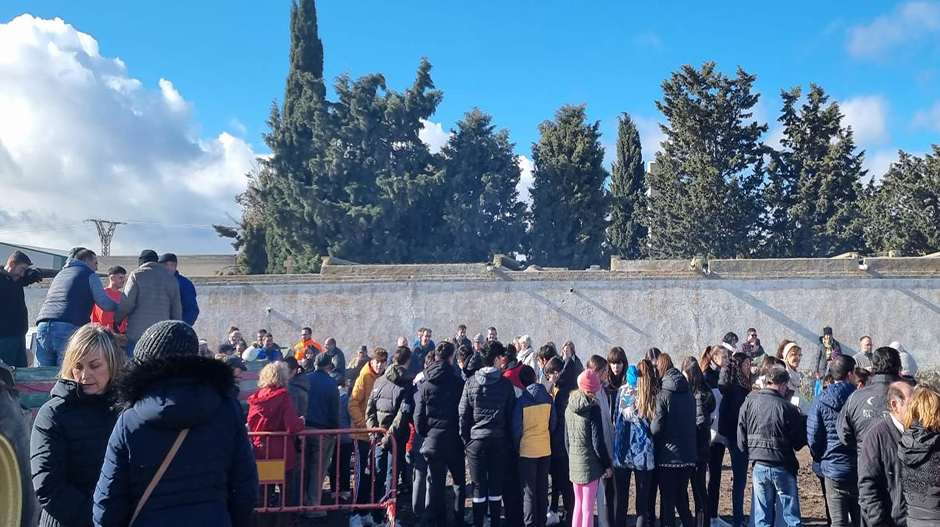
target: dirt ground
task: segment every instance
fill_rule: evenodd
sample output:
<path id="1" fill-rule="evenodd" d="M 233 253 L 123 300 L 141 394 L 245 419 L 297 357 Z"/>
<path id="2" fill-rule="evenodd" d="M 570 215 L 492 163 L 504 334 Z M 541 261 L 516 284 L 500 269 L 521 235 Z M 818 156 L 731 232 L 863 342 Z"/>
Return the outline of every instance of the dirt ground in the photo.
<path id="1" fill-rule="evenodd" d="M 800 464 L 800 470 L 798 476 L 802 517 L 806 526 L 819 526 L 826 525 L 825 505 L 818 479 L 812 471 L 811 460 L 808 449 L 804 448 L 797 454 Z M 339 527 L 348 525 L 348 513 L 331 513 L 324 519 L 298 521 L 297 525 L 314 527 L 319 526 Z M 415 521 L 411 510 L 410 495 L 401 497 L 398 501 L 397 513 L 402 526 L 407 527 L 418 525 Z M 722 487 L 730 496 L 731 476 L 730 458 L 726 454 L 722 479 Z M 732 513 L 730 499 L 720 501 L 719 515 L 730 522 Z M 634 505 L 635 499 L 631 480 L 630 516 L 627 526 L 634 527 Z M 745 513 L 749 513 L 751 504 L 751 484 L 749 479 L 745 495 Z M 448 488 L 448 499 L 452 501 L 452 494 Z M 469 499 L 466 506 L 470 510 Z M 507 527 L 522 527 L 520 526 L 509 526 L 504 523 Z"/>

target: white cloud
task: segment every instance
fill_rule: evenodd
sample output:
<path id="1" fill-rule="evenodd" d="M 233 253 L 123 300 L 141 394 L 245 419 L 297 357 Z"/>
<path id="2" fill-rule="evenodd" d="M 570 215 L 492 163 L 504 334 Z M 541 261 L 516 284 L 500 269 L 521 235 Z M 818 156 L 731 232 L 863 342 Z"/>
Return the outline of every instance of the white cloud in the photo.
<path id="1" fill-rule="evenodd" d="M 655 153 L 662 150 L 661 143 L 667 139 L 660 127 L 660 123 L 656 119 L 633 115 L 632 118 L 637 128 L 640 138 L 643 157 L 645 162 L 650 162 L 654 160 Z"/>
<path id="2" fill-rule="evenodd" d="M 919 110 L 915 115 L 911 124 L 915 128 L 924 128 L 940 132 L 940 101 L 939 101 L 929 108 Z"/>
<path id="3" fill-rule="evenodd" d="M 240 211 L 233 198 L 246 187 L 245 173 L 252 169 L 255 157 L 250 144 L 225 132 L 210 138 L 199 137 L 199 123 L 194 120 L 191 105 L 168 80 L 160 79 L 155 90 L 130 77 L 121 59 L 100 56 L 96 40 L 59 19 L 46 20 L 24 15 L 0 26 L 0 154 L 0 188 L 4 188 L 3 208 L 6 212 L 0 225 L 0 239 L 66 249 L 75 245 L 98 246 L 94 227 L 79 222 L 92 217 L 127 221 L 131 224 L 117 228 L 112 253 L 135 253 L 145 246 L 183 253 L 231 252 L 230 242 L 217 237 L 209 225 L 213 223 L 231 223 L 227 215 L 238 217 Z"/>
<path id="4" fill-rule="evenodd" d="M 532 160 L 523 155 L 518 155 L 518 164 L 521 170 L 521 176 L 516 188 L 518 195 L 518 200 L 531 205 L 531 199 L 530 190 L 534 182 L 533 173 L 534 166 Z"/>
<path id="5" fill-rule="evenodd" d="M 856 58 L 875 59 L 886 57 L 890 50 L 903 44 L 923 39 L 929 39 L 940 33 L 940 2 L 913 1 L 899 5 L 890 13 L 879 16 L 867 25 L 856 25 L 849 29 L 846 45 L 848 52 Z"/>
<path id="6" fill-rule="evenodd" d="M 886 149 L 866 152 L 865 158 L 863 162 L 863 168 L 867 170 L 869 179 L 880 180 L 887 172 L 891 164 L 897 162 L 898 158 L 898 149 Z"/>
<path id="7" fill-rule="evenodd" d="M 449 131 L 445 131 L 441 123 L 436 123 L 422 119 L 420 120 L 423 127 L 419 132 L 419 138 L 428 145 L 429 149 L 432 153 L 438 153 L 445 144 L 451 135 Z"/>
<path id="8" fill-rule="evenodd" d="M 887 128 L 888 102 L 883 96 L 875 95 L 873 96 L 859 96 L 848 99 L 839 103 L 840 109 L 844 116 L 843 124 L 852 126 L 855 140 L 858 145 L 863 146 L 886 143 L 890 138 Z"/>

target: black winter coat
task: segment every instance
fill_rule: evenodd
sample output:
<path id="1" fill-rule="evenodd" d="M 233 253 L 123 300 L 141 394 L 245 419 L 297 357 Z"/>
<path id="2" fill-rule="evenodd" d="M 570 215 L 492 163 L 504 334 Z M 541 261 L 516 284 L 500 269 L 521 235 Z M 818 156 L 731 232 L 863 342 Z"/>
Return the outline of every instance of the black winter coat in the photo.
<path id="1" fill-rule="evenodd" d="M 858 457 L 858 483 L 861 511 L 869 525 L 875 527 L 902 527 L 906 526 L 907 509 L 902 486 L 900 460 L 898 456 L 898 446 L 901 436 L 901 432 L 889 416 L 871 428 L 864 438 Z"/>
<path id="2" fill-rule="evenodd" d="M 876 374 L 871 377 L 870 384 L 858 390 L 851 394 L 839 414 L 837 429 L 840 441 L 845 445 L 858 451 L 861 447 L 861 441 L 873 426 L 889 415 L 886 396 L 889 385 L 899 379 L 893 375 Z"/>
<path id="3" fill-rule="evenodd" d="M 33 425 L 30 448 L 32 476 L 37 496 L 42 507 L 40 527 L 65 527 L 92 526 L 93 495 L 113 427 L 118 417 L 118 411 L 112 408 L 112 394 L 85 395 L 78 383 L 68 380 L 58 380 L 51 392 L 51 399 L 42 406 Z"/>
<path id="4" fill-rule="evenodd" d="M 719 411 L 718 433 L 735 445 L 737 444 L 737 427 L 740 410 L 751 390 L 734 382 L 729 360 L 721 370 L 718 388 L 722 396 Z"/>
<path id="5" fill-rule="evenodd" d="M 459 406 L 465 383 L 454 373 L 454 369 L 447 362 L 435 361 L 425 369 L 425 381 L 418 390 L 414 420 L 417 434 L 425 439 L 421 448 L 421 454 L 442 457 L 452 455 L 463 456 L 463 447 L 459 431 Z"/>
<path id="6" fill-rule="evenodd" d="M 0 313 L 4 313 L 0 320 L 0 338 L 13 337 L 23 337 L 27 332 L 29 323 L 27 307 L 25 300 L 24 286 L 21 280 L 13 280 L 12 276 L 0 266 Z"/>
<path id="7" fill-rule="evenodd" d="M 552 444 L 553 452 L 561 452 L 565 451 L 564 441 L 565 433 L 565 415 L 570 397 L 571 392 L 578 389 L 577 382 L 577 378 L 584 369 L 580 359 L 576 356 L 564 360 L 564 366 L 555 385 L 556 392 L 554 399 L 558 428 L 552 436 Z"/>
<path id="8" fill-rule="evenodd" d="M 797 408 L 784 398 L 778 391 L 771 389 L 762 389 L 746 399 L 740 411 L 737 436 L 737 448 L 746 454 L 751 462 L 763 462 L 769 465 L 782 466 L 796 477 L 799 467 L 795 452 L 807 445 L 806 421 Z"/>
<path id="9" fill-rule="evenodd" d="M 386 428 L 399 445 L 403 445 L 409 437 L 414 409 L 414 391 L 413 378 L 407 367 L 395 364 L 387 368 L 384 374 L 376 380 L 367 404 L 366 419 L 367 425 L 371 428 Z"/>
<path id="10" fill-rule="evenodd" d="M 696 416 L 696 402 L 687 381 L 677 368 L 672 368 L 665 373 L 662 383 L 662 389 L 658 395 L 655 414 L 649 426 L 654 440 L 655 460 L 657 466 L 672 467 L 695 465 L 698 459 Z"/>
<path id="11" fill-rule="evenodd" d="M 902 481 L 907 508 L 907 527 L 935 526 L 940 524 L 940 433 L 927 431 L 918 421 L 902 434 L 898 448 L 898 453 L 900 460 Z"/>
<path id="12" fill-rule="evenodd" d="M 711 424 L 712 416 L 716 408 L 716 401 L 714 395 L 710 389 L 706 389 L 695 395 L 696 407 L 696 434 L 697 460 L 700 463 L 709 461 L 711 437 Z"/>
<path id="13" fill-rule="evenodd" d="M 169 356 L 141 361 L 132 361 L 117 384 L 119 400 L 125 409 L 115 424 L 94 495 L 94 521 L 101 527 L 127 527 L 138 502 L 182 429 L 189 429 L 189 433 L 138 517 L 134 527 L 162 526 L 183 527 L 231 526 L 248 527 L 252 522 L 252 513 L 258 495 L 258 477 L 252 445 L 249 441 L 240 404 L 234 397 L 235 383 L 233 369 L 220 361 L 198 356 Z"/>
<path id="14" fill-rule="evenodd" d="M 498 439 L 511 437 L 511 423 L 516 396 L 514 388 L 508 379 L 502 377 L 501 372 L 494 367 L 478 369 L 467 381 L 459 404 L 460 434 L 465 444 L 469 444 L 471 440 L 492 438 Z"/>

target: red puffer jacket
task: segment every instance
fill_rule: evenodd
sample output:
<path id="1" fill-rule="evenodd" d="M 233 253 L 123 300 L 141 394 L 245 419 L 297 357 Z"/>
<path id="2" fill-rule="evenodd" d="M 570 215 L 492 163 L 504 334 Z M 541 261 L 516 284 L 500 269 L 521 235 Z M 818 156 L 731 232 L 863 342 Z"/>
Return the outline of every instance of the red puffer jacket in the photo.
<path id="1" fill-rule="evenodd" d="M 259 390 L 249 397 L 248 426 L 250 432 L 276 432 L 285 431 L 291 434 L 296 434 L 304 428 L 304 422 L 296 413 L 290 396 L 286 388 L 270 388 L 266 387 Z M 285 454 L 285 440 L 279 437 L 270 438 L 256 437 L 251 437 L 256 459 L 285 459 L 287 471 L 295 468 L 297 463 L 297 454 L 293 439 L 286 439 L 288 447 Z M 266 441 L 270 441 L 269 448 L 266 448 Z"/>

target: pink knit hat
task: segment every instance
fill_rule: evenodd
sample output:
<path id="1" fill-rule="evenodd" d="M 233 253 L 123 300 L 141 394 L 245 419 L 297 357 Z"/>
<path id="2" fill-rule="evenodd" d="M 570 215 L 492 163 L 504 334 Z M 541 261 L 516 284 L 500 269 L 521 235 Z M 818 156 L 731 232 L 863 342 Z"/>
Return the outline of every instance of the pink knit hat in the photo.
<path id="1" fill-rule="evenodd" d="M 578 386 L 580 390 L 590 393 L 597 393 L 601 387 L 601 382 L 598 376 L 593 370 L 587 369 L 578 376 Z"/>

